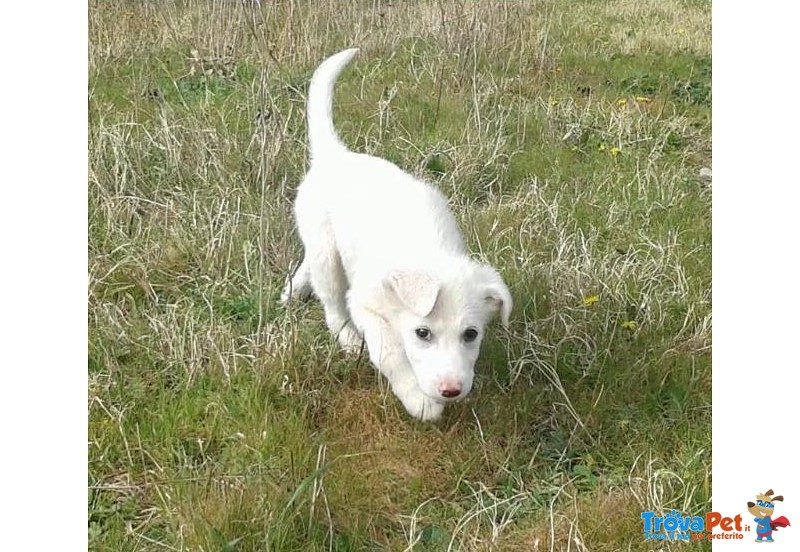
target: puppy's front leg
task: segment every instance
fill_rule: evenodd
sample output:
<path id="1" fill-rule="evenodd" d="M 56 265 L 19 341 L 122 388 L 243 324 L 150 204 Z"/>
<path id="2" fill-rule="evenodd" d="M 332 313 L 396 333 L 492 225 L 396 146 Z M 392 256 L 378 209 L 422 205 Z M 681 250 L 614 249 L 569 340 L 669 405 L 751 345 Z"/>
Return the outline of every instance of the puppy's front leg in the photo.
<path id="1" fill-rule="evenodd" d="M 423 393 L 418 384 L 403 350 L 402 343 L 396 338 L 388 325 L 379 317 L 368 315 L 357 316 L 361 324 L 359 328 L 363 334 L 367 345 L 371 362 L 389 381 L 393 392 L 400 400 L 406 409 L 413 417 L 425 421 L 433 421 L 440 418 L 444 408 L 443 404 L 433 400 Z"/>
<path id="2" fill-rule="evenodd" d="M 402 361 L 380 369 L 389 379 L 392 390 L 412 416 L 423 421 L 434 421 L 440 418 L 444 408 L 443 404 L 431 399 L 422 392 L 407 360 Z"/>

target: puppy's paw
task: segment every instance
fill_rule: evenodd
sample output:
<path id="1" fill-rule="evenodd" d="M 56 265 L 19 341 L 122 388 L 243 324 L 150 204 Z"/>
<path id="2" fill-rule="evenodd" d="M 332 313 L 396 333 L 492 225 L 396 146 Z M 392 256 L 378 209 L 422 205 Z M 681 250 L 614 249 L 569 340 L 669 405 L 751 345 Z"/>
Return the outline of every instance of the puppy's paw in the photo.
<path id="1" fill-rule="evenodd" d="M 363 344 L 363 340 L 361 336 L 349 322 L 342 329 L 337 336 L 338 341 L 344 352 L 357 354 L 362 350 Z"/>
<path id="2" fill-rule="evenodd" d="M 420 391 L 414 392 L 406 392 L 403 396 L 399 395 L 398 396 L 410 415 L 422 421 L 435 421 L 440 419 L 444 409 L 444 404 L 429 398 Z"/>

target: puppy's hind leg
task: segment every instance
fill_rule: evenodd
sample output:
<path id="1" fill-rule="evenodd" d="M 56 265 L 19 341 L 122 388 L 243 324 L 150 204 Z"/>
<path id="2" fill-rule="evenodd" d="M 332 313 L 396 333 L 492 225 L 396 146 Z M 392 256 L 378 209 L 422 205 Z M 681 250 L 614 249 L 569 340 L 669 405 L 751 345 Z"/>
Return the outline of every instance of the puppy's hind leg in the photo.
<path id="1" fill-rule="evenodd" d="M 349 286 L 331 225 L 325 209 L 324 194 L 320 197 L 319 184 L 319 174 L 312 169 L 299 187 L 295 205 L 295 212 L 298 232 L 303 243 L 305 254 L 303 261 L 289 284 L 290 290 L 283 294 L 293 298 L 297 290 L 304 291 L 309 284 L 314 293 L 323 305 L 327 325 L 332 334 L 337 337 L 340 344 L 346 351 L 358 351 L 361 347 L 361 338 L 351 323 L 346 301 L 346 294 Z"/>
<path id="2" fill-rule="evenodd" d="M 323 232 L 324 239 L 316 243 L 314 250 L 308 248 L 306 258 L 311 286 L 322 304 L 325 312 L 326 323 L 332 334 L 336 336 L 342 348 L 349 352 L 357 352 L 361 349 L 362 341 L 361 337 L 351 322 L 346 302 L 346 295 L 349 284 L 337 249 L 331 233 Z"/>
<path id="3" fill-rule="evenodd" d="M 280 304 L 285 305 L 292 300 L 298 300 L 305 301 L 310 297 L 312 290 L 310 276 L 310 264 L 305 256 L 292 277 L 288 278 L 280 298 Z"/>

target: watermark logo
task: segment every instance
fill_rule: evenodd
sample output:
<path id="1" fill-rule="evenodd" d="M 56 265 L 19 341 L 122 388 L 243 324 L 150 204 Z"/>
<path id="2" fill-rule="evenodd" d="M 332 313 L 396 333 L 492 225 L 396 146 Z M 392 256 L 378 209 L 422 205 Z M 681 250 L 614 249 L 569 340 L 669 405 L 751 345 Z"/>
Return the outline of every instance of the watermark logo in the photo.
<path id="1" fill-rule="evenodd" d="M 743 540 L 748 533 L 756 532 L 756 542 L 774 542 L 772 534 L 780 528 L 790 527 L 790 521 L 784 516 L 772 518 L 776 502 L 783 502 L 783 495 L 773 496 L 773 491 L 769 490 L 765 493 L 756 495 L 756 502 L 747 502 L 748 511 L 753 517 L 754 525 L 746 522 L 741 514 L 726 516 L 719 512 L 708 512 L 702 516 L 691 516 L 675 511 L 660 515 L 652 511 L 644 511 L 641 515 L 645 540 L 673 540 L 677 541 L 704 540 Z"/>
<path id="2" fill-rule="evenodd" d="M 774 542 L 772 534 L 780 528 L 790 527 L 790 522 L 786 517 L 782 516 L 773 519 L 772 516 L 774 512 L 776 502 L 783 502 L 785 498 L 781 495 L 773 496 L 773 490 L 771 489 L 765 493 L 756 495 L 756 502 L 747 502 L 748 512 L 754 516 L 754 521 L 757 525 L 755 530 L 757 535 L 756 542 Z"/>
<path id="3" fill-rule="evenodd" d="M 689 540 L 691 537 L 691 532 L 696 532 L 703 531 L 705 526 L 704 519 L 698 516 L 684 516 L 674 510 L 664 516 L 658 516 L 653 511 L 643 512 L 641 516 L 644 526 L 644 534 L 646 540 Z"/>
<path id="4" fill-rule="evenodd" d="M 727 517 L 717 512 L 709 512 L 702 516 L 692 516 L 684 515 L 673 510 L 662 517 L 651 511 L 641 513 L 645 540 L 683 540 L 744 539 L 743 531 L 749 531 L 749 526 L 743 524 L 742 515 Z M 720 532 L 713 532 L 716 528 Z"/>

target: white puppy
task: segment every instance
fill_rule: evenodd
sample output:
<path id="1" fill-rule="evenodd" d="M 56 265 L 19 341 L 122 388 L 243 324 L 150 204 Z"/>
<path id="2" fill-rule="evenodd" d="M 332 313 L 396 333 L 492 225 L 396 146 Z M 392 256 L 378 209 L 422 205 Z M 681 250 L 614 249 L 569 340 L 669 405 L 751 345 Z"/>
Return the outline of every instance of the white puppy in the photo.
<path id="1" fill-rule="evenodd" d="M 372 362 L 389 381 L 393 391 L 412 416 L 424 420 L 438 420 L 446 403 L 465 397 L 471 389 L 475 362 L 486 325 L 497 311 L 503 324 L 507 325 L 513 301 L 503 280 L 495 270 L 469 259 L 462 237 L 444 196 L 436 189 L 385 160 L 349 151 L 336 135 L 332 119 L 333 86 L 338 75 L 358 50 L 350 49 L 334 55 L 322 63 L 313 75 L 308 95 L 308 135 L 311 166 L 298 190 L 295 206 L 296 224 L 306 252 L 296 274 L 288 281 L 280 301 L 308 296 L 312 290 L 324 307 L 327 325 L 345 350 L 358 351 L 364 339 Z"/>

